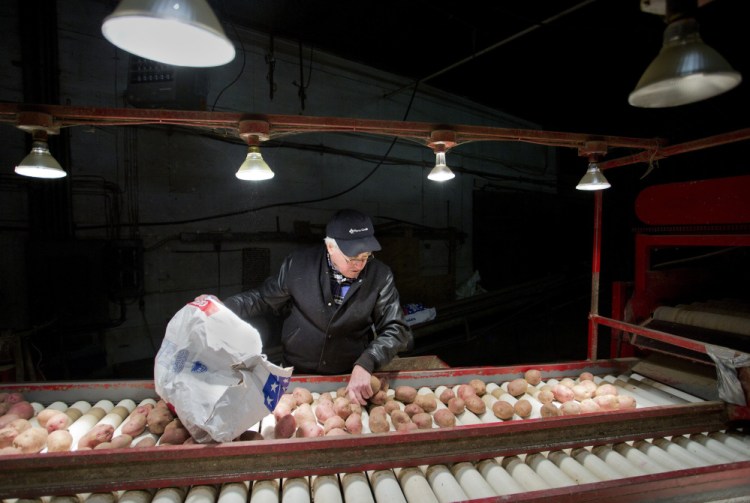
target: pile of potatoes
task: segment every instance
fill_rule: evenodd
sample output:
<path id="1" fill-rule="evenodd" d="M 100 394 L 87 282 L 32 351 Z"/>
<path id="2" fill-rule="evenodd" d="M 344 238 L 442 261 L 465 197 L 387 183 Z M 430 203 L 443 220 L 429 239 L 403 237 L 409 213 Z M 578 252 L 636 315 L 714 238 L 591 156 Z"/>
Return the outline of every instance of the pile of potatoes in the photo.
<path id="1" fill-rule="evenodd" d="M 39 404 L 31 404 L 19 393 L 0 393 L 0 411 L 4 412 L 0 418 L 0 455 L 15 454 L 29 454 L 47 452 L 63 452 L 77 450 L 135 447 L 148 447 L 156 445 L 170 445 L 189 443 L 193 440 L 189 433 L 163 400 L 145 400 L 138 406 L 130 400 L 125 400 L 116 406 L 72 406 L 62 409 L 51 406 L 43 409 Z"/>

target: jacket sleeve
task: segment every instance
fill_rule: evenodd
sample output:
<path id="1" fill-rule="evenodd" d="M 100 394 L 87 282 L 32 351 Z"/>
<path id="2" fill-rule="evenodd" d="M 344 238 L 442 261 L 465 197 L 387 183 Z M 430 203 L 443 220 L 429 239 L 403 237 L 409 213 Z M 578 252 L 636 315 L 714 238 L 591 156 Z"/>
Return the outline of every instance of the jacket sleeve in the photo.
<path id="1" fill-rule="evenodd" d="M 280 314 L 291 298 L 286 285 L 286 280 L 292 259 L 289 255 L 283 262 L 277 275 L 267 278 L 259 288 L 245 291 L 227 298 L 223 301 L 226 306 L 241 318 L 246 319 L 263 314 Z"/>
<path id="2" fill-rule="evenodd" d="M 410 327 L 406 323 L 400 303 L 398 292 L 396 288 L 392 272 L 388 271 L 384 285 L 380 290 L 373 314 L 376 336 L 355 363 L 355 365 L 360 365 L 371 373 L 378 368 L 390 362 L 399 352 L 412 349 L 414 341 Z"/>

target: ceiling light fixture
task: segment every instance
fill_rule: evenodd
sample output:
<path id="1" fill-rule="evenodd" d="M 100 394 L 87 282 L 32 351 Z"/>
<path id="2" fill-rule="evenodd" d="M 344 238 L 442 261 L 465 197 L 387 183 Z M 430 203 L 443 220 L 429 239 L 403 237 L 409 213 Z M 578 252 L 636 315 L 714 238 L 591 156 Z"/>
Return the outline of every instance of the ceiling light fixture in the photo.
<path id="1" fill-rule="evenodd" d="M 663 45 L 658 55 L 647 68 L 628 99 L 630 105 L 645 108 L 661 108 L 678 106 L 704 100 L 728 91 L 735 87 L 741 82 L 742 78 L 718 52 L 704 43 L 700 36 L 697 22 L 687 11 L 695 10 L 695 0 L 690 1 L 693 5 L 686 8 L 683 1 L 667 0 L 666 17 L 668 24 L 663 35 Z"/>
<path id="2" fill-rule="evenodd" d="M 428 179 L 434 181 L 443 182 L 454 178 L 456 176 L 447 165 L 446 160 L 446 154 L 447 150 L 456 145 L 454 131 L 432 131 L 430 145 L 436 155 L 436 164 L 428 175 Z"/>
<path id="3" fill-rule="evenodd" d="M 211 67 L 227 64 L 235 58 L 235 49 L 206 0 L 122 0 L 113 13 L 106 17 L 101 27 L 104 37 L 118 47 L 130 53 L 155 61 L 171 65 L 191 67 Z"/>
<path id="4" fill-rule="evenodd" d="M 33 140 L 31 151 L 15 168 L 15 173 L 27 177 L 52 179 L 65 177 L 67 174 L 55 158 L 51 155 L 48 145 L 48 134 L 60 132 L 53 124 L 52 117 L 48 114 L 29 112 L 21 112 L 18 117 L 17 127 L 32 134 Z"/>
<path id="5" fill-rule="evenodd" d="M 610 188 L 611 186 L 601 171 L 598 165 L 599 157 L 607 153 L 607 145 L 603 142 L 587 142 L 583 148 L 579 150 L 579 155 L 587 155 L 589 160 L 587 171 L 581 179 L 576 187 L 577 190 L 594 191 Z"/>
<path id="6" fill-rule="evenodd" d="M 240 135 L 249 145 L 246 158 L 236 173 L 236 177 L 242 180 L 254 181 L 258 181 L 270 179 L 274 177 L 274 173 L 262 157 L 259 146 L 261 141 L 266 141 L 269 137 L 268 135 L 269 127 L 268 123 L 261 121 L 253 121 L 249 120 L 240 122 Z"/>

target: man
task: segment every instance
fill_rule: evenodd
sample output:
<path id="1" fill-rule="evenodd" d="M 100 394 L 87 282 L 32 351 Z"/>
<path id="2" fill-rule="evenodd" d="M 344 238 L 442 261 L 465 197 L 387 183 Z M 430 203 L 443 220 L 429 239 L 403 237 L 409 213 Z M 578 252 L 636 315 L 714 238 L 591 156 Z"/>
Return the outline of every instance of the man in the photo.
<path id="1" fill-rule="evenodd" d="M 382 249 L 375 237 L 372 221 L 367 215 L 350 208 L 337 212 L 326 225 L 325 245 L 293 252 L 284 260 L 278 274 L 267 279 L 261 287 L 232 296 L 224 300 L 225 305 L 245 320 L 264 313 L 285 314 L 282 333 L 283 364 L 294 366 L 296 373 L 313 374 L 351 374 L 347 387 L 349 398 L 363 405 L 373 394 L 369 379 L 373 371 L 391 361 L 398 352 L 409 349 L 413 343 L 413 336 L 404 318 L 392 272 L 388 266 L 373 257 L 373 252 Z"/>

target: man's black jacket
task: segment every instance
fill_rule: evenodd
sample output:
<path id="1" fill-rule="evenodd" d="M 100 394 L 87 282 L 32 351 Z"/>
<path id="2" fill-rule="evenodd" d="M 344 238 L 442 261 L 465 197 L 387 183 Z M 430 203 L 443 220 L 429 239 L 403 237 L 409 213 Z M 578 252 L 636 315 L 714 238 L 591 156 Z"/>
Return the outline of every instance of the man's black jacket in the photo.
<path id="1" fill-rule="evenodd" d="M 229 297 L 224 302 L 230 309 L 244 319 L 266 313 L 288 313 L 284 321 L 281 338 L 284 364 L 294 366 L 299 373 L 334 374 L 350 373 L 356 363 L 371 372 L 391 361 L 398 352 L 409 349 L 413 344 L 413 336 L 404 318 L 392 272 L 388 266 L 376 259 L 371 260 L 353 283 L 340 306 L 334 303 L 331 291 L 331 275 L 325 246 L 292 252 L 284 261 L 277 276 L 268 278 L 261 287 Z"/>

